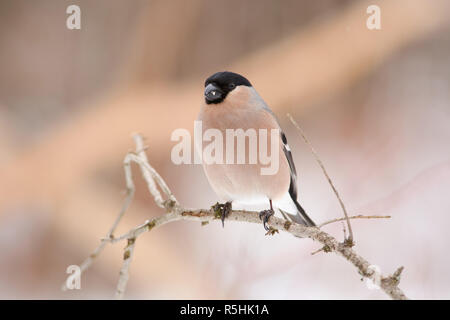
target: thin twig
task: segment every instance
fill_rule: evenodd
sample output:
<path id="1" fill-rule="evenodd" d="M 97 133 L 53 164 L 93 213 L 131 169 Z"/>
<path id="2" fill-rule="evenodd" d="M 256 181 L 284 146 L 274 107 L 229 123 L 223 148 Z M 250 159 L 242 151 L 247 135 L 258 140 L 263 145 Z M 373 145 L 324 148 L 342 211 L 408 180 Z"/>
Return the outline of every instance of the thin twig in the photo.
<path id="1" fill-rule="evenodd" d="M 348 217 L 348 219 L 388 219 L 392 217 L 390 216 L 385 216 L 373 215 L 369 216 L 361 215 L 355 215 L 357 216 L 352 216 Z M 346 220 L 347 218 L 344 217 L 345 218 L 338 218 L 327 221 L 320 224 L 316 227 L 320 228 L 326 225 L 337 222 Z"/>
<path id="2" fill-rule="evenodd" d="M 342 222 L 343 229 L 344 239 L 348 239 L 347 238 L 346 230 L 344 222 Z"/>
<path id="3" fill-rule="evenodd" d="M 312 252 L 311 255 L 314 255 L 322 251 L 324 251 L 324 247 L 322 247 Z"/>
<path id="4" fill-rule="evenodd" d="M 135 188 L 132 177 L 131 165 L 129 159 L 126 157 L 123 164 L 125 175 L 127 194 L 121 209 L 115 220 L 113 224 L 110 228 L 105 238 L 100 243 L 93 253 L 81 263 L 80 268 L 80 275 L 91 266 L 94 261 L 100 254 L 103 250 L 107 242 L 104 240 L 114 238 L 113 234 L 126 211 L 127 211 L 133 199 L 135 191 Z M 62 287 L 63 292 L 68 289 L 65 282 Z"/>
<path id="5" fill-rule="evenodd" d="M 153 195 L 155 203 L 162 208 L 168 209 L 178 207 L 178 203 L 176 199 L 165 182 L 152 166 L 148 163 L 148 159 L 145 152 L 146 149 L 144 145 L 142 137 L 138 134 L 132 135 L 136 145 L 136 153 L 128 153 L 124 160 L 128 168 L 130 168 L 130 162 L 133 161 L 139 165 L 143 177 L 147 184 L 149 192 Z M 117 241 L 127 238 L 128 244 L 125 249 L 122 267 L 119 274 L 119 278 L 115 297 L 122 300 L 129 277 L 129 270 L 132 256 L 136 240 L 139 235 L 145 231 L 149 230 L 155 225 L 152 225 L 152 221 L 146 221 L 146 223 L 133 230 L 125 236 L 120 236 Z M 132 175 L 131 170 L 125 170 L 126 181 L 132 181 Z M 157 185 L 160 187 L 167 199 L 165 200 L 159 191 Z M 108 237 L 108 239 L 103 239 L 112 241 L 115 237 Z"/>
<path id="6" fill-rule="evenodd" d="M 123 297 L 125 292 L 129 277 L 129 270 L 132 258 L 134 251 L 136 239 L 134 238 L 129 238 L 127 242 L 127 246 L 125 248 L 122 267 L 121 266 L 120 274 L 116 290 L 115 298 L 118 299 L 123 299 Z"/>
<path id="7" fill-rule="evenodd" d="M 305 142 L 309 147 L 315 158 L 321 168 L 338 200 L 343 211 L 347 224 L 349 232 L 349 237 L 345 241 L 346 244 L 351 247 L 354 245 L 354 238 L 349 217 L 348 216 L 344 203 L 341 198 L 325 168 L 317 153 L 307 138 L 303 131 L 293 117 L 288 113 L 287 115 L 299 132 L 301 136 Z"/>

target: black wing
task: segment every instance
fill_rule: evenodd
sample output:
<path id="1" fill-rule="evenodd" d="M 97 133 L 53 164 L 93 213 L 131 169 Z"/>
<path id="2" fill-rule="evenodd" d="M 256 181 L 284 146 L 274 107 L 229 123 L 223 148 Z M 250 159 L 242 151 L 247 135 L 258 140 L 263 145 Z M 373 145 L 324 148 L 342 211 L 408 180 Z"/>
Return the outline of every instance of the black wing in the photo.
<path id="1" fill-rule="evenodd" d="M 287 138 L 283 132 L 281 132 L 281 137 L 283 144 L 283 150 L 288 162 L 290 169 L 290 180 L 289 193 L 291 198 L 295 204 L 298 210 L 297 215 L 289 215 L 291 219 L 298 223 L 300 223 L 309 226 L 315 226 L 315 223 L 312 221 L 298 202 L 297 199 L 298 194 L 297 187 L 297 175 L 291 151 L 289 146 L 287 142 Z"/>

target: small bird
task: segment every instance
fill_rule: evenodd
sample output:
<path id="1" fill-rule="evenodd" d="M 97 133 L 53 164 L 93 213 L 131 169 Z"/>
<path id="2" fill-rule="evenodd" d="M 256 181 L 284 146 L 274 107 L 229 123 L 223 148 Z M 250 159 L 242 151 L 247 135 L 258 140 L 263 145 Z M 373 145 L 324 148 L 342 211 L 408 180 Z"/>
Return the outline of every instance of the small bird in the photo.
<path id="1" fill-rule="evenodd" d="M 218 129 L 225 138 L 227 129 L 242 130 L 254 129 L 259 135 L 260 129 L 268 130 L 279 129 L 278 143 L 279 149 L 278 169 L 276 173 L 271 175 L 262 175 L 260 169 L 265 166 L 259 159 L 256 163 L 232 164 L 225 162 L 219 163 L 207 163 L 203 160 L 203 167 L 208 180 L 215 193 L 226 202 L 213 207 L 221 212 L 222 223 L 232 209 L 233 202 L 249 205 L 268 202 L 270 209 L 261 211 L 259 215 L 265 229 L 269 230 L 266 224 L 274 212 L 274 207 L 278 209 L 285 218 L 307 226 L 315 226 L 315 224 L 308 216 L 297 200 L 297 175 L 291 152 L 285 135 L 281 129 L 275 115 L 246 78 L 236 73 L 225 71 L 216 73 L 207 78 L 205 82 L 204 99 L 198 118 L 202 124 L 203 130 L 212 129 Z M 247 142 L 245 148 L 246 155 L 245 159 L 249 159 L 249 147 Z"/>

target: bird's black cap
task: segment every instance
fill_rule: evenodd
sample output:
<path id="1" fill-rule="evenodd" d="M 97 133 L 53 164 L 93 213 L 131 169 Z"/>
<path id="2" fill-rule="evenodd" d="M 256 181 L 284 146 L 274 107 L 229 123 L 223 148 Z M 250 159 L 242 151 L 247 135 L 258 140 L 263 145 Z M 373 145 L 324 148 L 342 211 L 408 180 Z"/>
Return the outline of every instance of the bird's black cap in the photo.
<path id="1" fill-rule="evenodd" d="M 206 79 L 205 84 L 205 102 L 208 104 L 217 104 L 223 101 L 229 92 L 233 90 L 237 86 L 242 85 L 252 87 L 251 83 L 243 76 L 232 72 L 224 71 L 222 72 L 218 72 L 212 75 Z"/>
<path id="2" fill-rule="evenodd" d="M 215 73 L 206 79 L 205 83 L 205 87 L 210 83 L 214 83 L 219 86 L 221 87 L 223 86 L 227 86 L 232 83 L 236 86 L 243 85 L 248 86 L 252 86 L 248 79 L 239 74 L 227 71 L 222 71 L 224 72 L 219 72 Z"/>

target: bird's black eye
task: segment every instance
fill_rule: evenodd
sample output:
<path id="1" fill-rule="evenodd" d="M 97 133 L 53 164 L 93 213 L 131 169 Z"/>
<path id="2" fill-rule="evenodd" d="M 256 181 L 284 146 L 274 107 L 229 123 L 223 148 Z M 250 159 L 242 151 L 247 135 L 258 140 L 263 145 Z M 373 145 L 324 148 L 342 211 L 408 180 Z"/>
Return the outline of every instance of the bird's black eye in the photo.
<path id="1" fill-rule="evenodd" d="M 228 86 L 230 90 L 232 90 L 237 86 L 233 83 L 230 83 Z"/>

